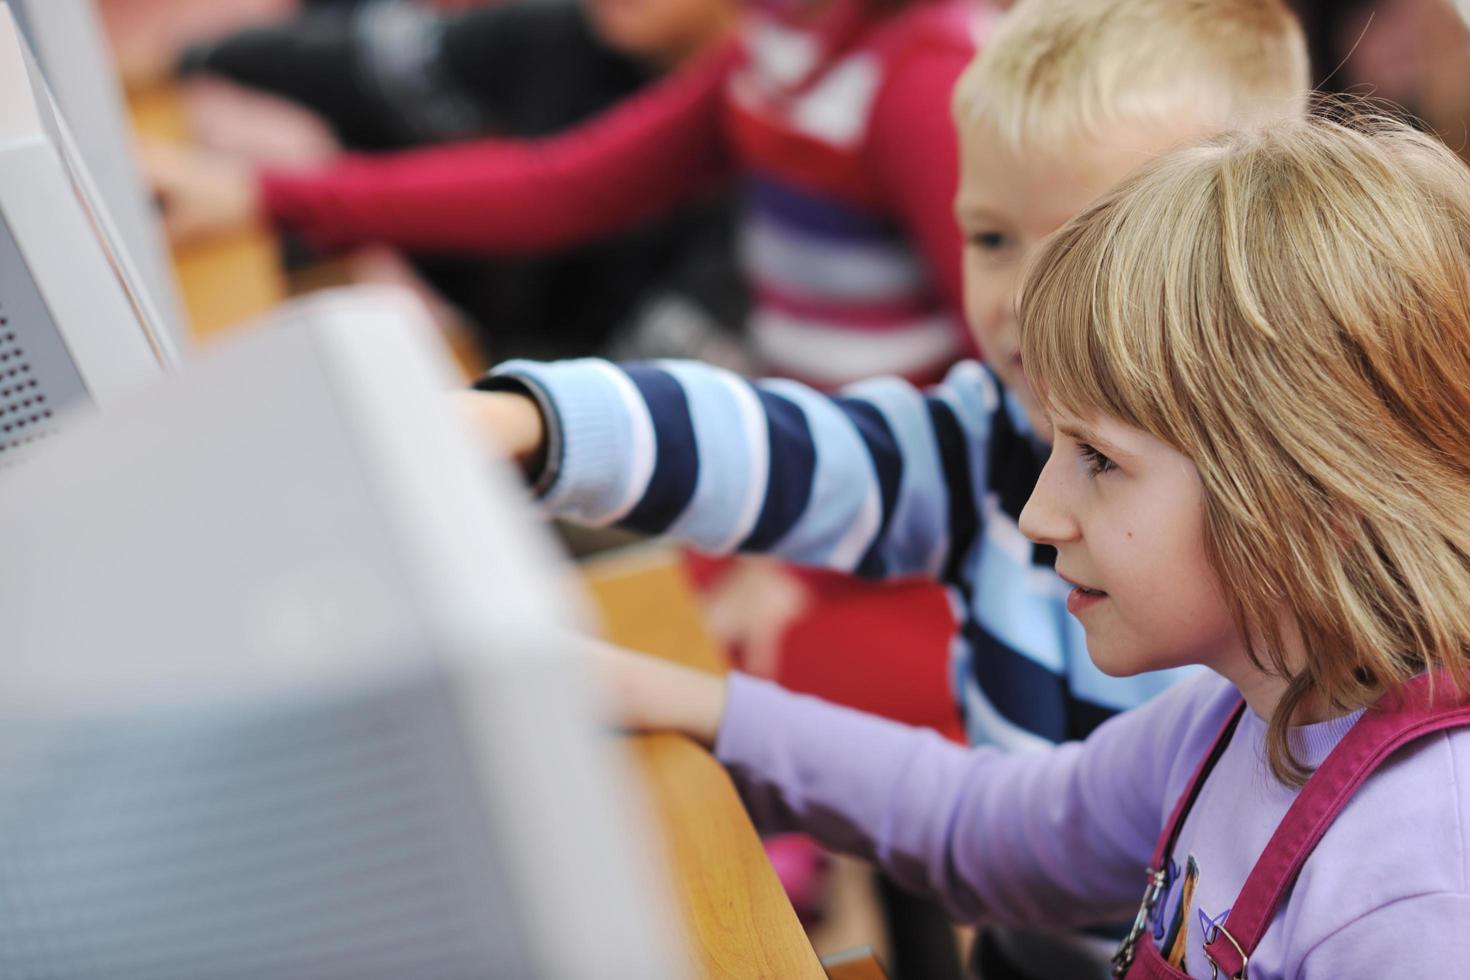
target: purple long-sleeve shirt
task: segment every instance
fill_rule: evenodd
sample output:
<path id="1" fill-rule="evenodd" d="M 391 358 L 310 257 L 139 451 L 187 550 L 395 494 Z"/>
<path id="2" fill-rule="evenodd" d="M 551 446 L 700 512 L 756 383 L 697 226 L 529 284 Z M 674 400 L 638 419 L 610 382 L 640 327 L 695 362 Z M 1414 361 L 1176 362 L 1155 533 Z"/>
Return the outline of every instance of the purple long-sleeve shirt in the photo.
<path id="1" fill-rule="evenodd" d="M 960 748 L 942 738 L 734 675 L 716 749 L 763 830 L 806 829 L 831 847 L 874 859 L 900 882 L 939 900 L 956 919 L 1043 928 L 1129 918 L 1142 895 L 1145 870 L 1162 824 L 1240 695 L 1223 678 L 1208 672 L 1103 725 L 1087 741 L 1024 753 Z M 1434 735 L 1401 751 L 1364 784 L 1320 842 L 1250 961 L 1251 978 L 1470 977 L 1470 767 L 1470 729 Z M 1152 924 L 1155 942 L 1192 976 L 1209 977 L 1200 938 L 1209 921 L 1220 922 L 1296 793 L 1275 780 L 1265 762 L 1265 721 L 1247 710 L 1186 821 L 1173 856 L 1169 886 Z M 1319 764 L 1357 718 L 1350 716 L 1294 730 L 1300 757 Z"/>

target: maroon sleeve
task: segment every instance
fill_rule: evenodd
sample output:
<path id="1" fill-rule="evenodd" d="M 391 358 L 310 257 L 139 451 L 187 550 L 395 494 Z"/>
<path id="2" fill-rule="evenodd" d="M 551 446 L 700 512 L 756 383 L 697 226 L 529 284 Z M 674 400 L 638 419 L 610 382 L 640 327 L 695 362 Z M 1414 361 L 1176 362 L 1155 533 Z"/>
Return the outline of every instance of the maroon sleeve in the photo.
<path id="1" fill-rule="evenodd" d="M 723 93 L 726 76 L 740 55 L 734 42 L 587 123 L 557 136 L 534 140 L 481 140 L 380 156 L 352 155 L 323 170 L 309 173 L 265 171 L 259 176 L 263 211 L 274 223 L 296 231 L 318 246 L 329 247 L 372 241 L 423 251 L 454 251 L 496 254 L 546 251 L 604 237 L 645 221 L 729 178 L 732 169 L 723 130 Z"/>
<path id="2" fill-rule="evenodd" d="M 963 324 L 962 236 L 953 213 L 958 181 L 958 137 L 950 115 L 951 90 L 973 54 L 973 48 L 952 41 L 943 45 L 913 44 L 891 64 L 873 109 L 865 152 L 866 163 L 934 277 L 943 303 L 955 312 Z M 973 352 L 973 343 L 966 330 L 965 349 Z"/>

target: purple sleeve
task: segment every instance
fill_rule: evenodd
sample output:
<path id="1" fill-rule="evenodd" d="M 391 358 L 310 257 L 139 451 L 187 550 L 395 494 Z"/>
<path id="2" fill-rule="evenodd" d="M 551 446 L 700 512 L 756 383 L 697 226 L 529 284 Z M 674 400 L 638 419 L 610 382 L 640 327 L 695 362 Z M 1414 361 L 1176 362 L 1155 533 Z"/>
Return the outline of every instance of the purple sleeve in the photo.
<path id="1" fill-rule="evenodd" d="M 829 847 L 876 861 L 900 884 L 937 899 L 956 920 L 1053 927 L 1115 920 L 1131 913 L 1141 893 L 1144 873 L 1165 814 L 1234 700 L 1219 676 L 1203 672 L 1138 708 L 1108 721 L 1086 741 L 1025 753 L 959 747 L 933 734 L 791 693 L 763 682 L 734 674 L 715 753 L 731 772 L 758 825 L 767 830 L 799 829 L 814 834 Z"/>

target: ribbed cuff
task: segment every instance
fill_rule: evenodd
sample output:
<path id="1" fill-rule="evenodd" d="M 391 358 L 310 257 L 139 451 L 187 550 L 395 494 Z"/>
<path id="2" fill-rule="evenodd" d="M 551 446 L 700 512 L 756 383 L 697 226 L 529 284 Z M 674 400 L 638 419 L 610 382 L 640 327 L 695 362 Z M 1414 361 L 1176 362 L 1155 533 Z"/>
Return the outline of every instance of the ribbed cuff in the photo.
<path id="1" fill-rule="evenodd" d="M 476 390 L 519 394 L 529 398 L 535 403 L 542 420 L 543 444 L 539 455 L 528 463 L 527 478 L 537 499 L 544 498 L 560 473 L 563 441 L 561 424 L 554 404 L 541 386 L 521 377 L 491 373 L 481 377 L 472 385 Z"/>
<path id="2" fill-rule="evenodd" d="M 548 425 L 547 472 L 534 482 L 543 505 L 551 514 L 594 525 L 608 524 L 622 516 L 631 506 L 635 415 L 643 408 L 626 377 L 605 361 L 586 359 L 545 364 L 528 361 L 509 361 L 495 369 L 486 384 L 518 383 L 536 400 Z"/>

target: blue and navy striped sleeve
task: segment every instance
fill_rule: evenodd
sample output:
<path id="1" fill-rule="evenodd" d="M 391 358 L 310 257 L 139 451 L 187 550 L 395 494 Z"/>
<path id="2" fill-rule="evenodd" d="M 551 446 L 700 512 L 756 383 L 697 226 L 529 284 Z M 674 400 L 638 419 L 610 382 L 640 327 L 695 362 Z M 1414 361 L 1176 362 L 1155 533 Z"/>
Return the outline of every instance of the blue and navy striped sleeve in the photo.
<path id="1" fill-rule="evenodd" d="M 616 523 L 645 533 L 667 535 L 712 552 L 753 551 L 775 554 L 793 561 L 877 577 L 913 574 L 941 576 L 961 563 L 978 530 L 977 491 L 986 486 L 987 445 L 1001 397 L 991 376 L 976 363 L 958 364 L 941 384 L 924 392 L 899 379 L 866 380 L 831 397 L 791 381 L 752 382 L 707 364 L 674 361 L 618 366 L 596 359 L 542 364 L 515 360 L 496 370 L 497 377 L 513 379 L 535 390 L 558 436 L 554 475 L 544 492 L 544 506 L 557 516 L 594 524 Z"/>

